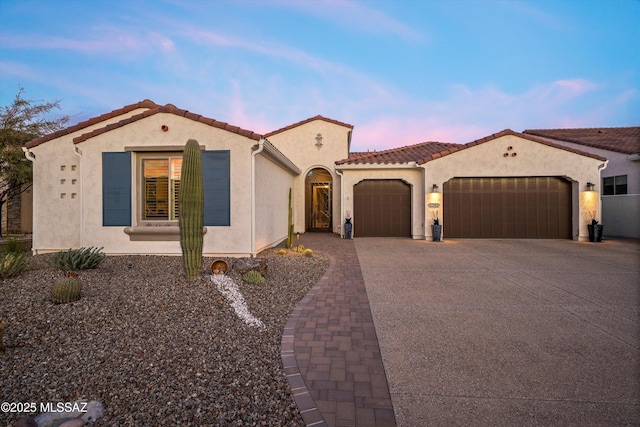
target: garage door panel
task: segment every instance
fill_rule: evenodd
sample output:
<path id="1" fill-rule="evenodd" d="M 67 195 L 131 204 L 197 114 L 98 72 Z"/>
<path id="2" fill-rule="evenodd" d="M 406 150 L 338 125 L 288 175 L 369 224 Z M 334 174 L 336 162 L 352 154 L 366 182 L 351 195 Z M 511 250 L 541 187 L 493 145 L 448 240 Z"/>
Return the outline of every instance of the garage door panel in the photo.
<path id="1" fill-rule="evenodd" d="M 354 236 L 365 237 L 411 237 L 411 186 L 399 180 L 364 180 L 354 186 Z"/>
<path id="2" fill-rule="evenodd" d="M 571 186 L 566 180 L 555 177 L 519 177 L 517 178 L 455 178 L 444 184 L 443 188 L 444 206 L 444 220 L 447 236 L 452 237 L 485 238 L 571 238 Z"/>

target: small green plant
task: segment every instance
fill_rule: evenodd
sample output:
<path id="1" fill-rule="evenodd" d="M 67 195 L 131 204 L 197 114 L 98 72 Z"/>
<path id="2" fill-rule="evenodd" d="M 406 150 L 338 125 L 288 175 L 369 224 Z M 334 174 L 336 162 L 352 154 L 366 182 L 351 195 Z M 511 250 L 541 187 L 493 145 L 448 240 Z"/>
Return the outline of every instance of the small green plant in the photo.
<path id="1" fill-rule="evenodd" d="M 95 269 L 106 259 L 106 255 L 102 251 L 103 248 L 97 248 L 93 247 L 85 248 L 84 247 L 79 249 L 70 249 L 64 252 L 59 252 L 53 255 L 52 260 L 53 264 L 58 268 L 64 270 L 70 270 L 75 271 L 89 269 Z"/>
<path id="2" fill-rule="evenodd" d="M 305 249 L 303 253 L 305 257 L 313 257 L 313 251 L 310 249 Z"/>
<path id="3" fill-rule="evenodd" d="M 262 285 L 265 283 L 265 279 L 260 272 L 252 270 L 250 270 L 243 275 L 242 278 L 244 282 L 255 285 Z"/>
<path id="4" fill-rule="evenodd" d="M 10 252 L 0 256 L 0 278 L 3 279 L 11 278 L 20 274 L 26 270 L 28 266 L 27 254 L 23 252 Z"/>
<path id="5" fill-rule="evenodd" d="M 51 292 L 51 301 L 57 304 L 72 302 L 77 301 L 81 298 L 81 291 L 82 287 L 81 283 L 78 279 L 68 278 L 64 278 L 56 281 L 53 286 Z"/>

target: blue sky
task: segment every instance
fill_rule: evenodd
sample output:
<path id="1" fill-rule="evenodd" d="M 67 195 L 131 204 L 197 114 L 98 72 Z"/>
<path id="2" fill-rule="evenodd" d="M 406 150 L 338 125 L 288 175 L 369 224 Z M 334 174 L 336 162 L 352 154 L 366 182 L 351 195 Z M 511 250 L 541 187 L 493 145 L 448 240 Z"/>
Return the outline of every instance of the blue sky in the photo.
<path id="1" fill-rule="evenodd" d="M 0 0 L 0 104 L 8 106 L 21 86 L 27 98 L 50 101 L 61 99 L 62 112 L 77 122 L 144 99 L 181 108 L 263 134 L 318 114 L 354 125 L 352 151 L 383 149 L 430 141 L 465 143 L 508 128 L 518 131 L 533 128 L 623 126 L 640 125 L 640 0 L 540 0 L 536 1 L 440 0 L 340 0 L 324 1 L 278 0 L 270 1 L 86 0 L 28 1 Z"/>

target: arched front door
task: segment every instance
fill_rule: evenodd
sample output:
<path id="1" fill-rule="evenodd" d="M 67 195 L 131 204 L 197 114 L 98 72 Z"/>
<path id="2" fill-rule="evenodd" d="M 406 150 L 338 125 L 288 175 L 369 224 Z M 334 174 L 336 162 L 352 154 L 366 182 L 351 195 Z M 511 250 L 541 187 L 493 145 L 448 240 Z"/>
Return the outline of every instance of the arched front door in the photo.
<path id="1" fill-rule="evenodd" d="M 328 171 L 322 168 L 316 168 L 309 171 L 305 179 L 305 219 L 307 231 L 331 231 L 332 227 L 332 176 Z"/>

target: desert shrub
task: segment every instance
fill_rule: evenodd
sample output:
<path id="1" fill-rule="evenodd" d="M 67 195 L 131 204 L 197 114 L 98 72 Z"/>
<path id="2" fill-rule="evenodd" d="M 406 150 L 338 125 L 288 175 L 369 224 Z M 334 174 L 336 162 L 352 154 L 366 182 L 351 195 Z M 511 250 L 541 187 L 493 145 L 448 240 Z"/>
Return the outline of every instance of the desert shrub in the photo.
<path id="1" fill-rule="evenodd" d="M 265 279 L 260 272 L 252 270 L 249 271 L 243 274 L 242 278 L 244 282 L 255 285 L 262 285 L 265 283 Z"/>
<path id="2" fill-rule="evenodd" d="M 70 249 L 64 252 L 59 252 L 53 255 L 52 260 L 53 264 L 58 268 L 64 270 L 76 270 L 95 269 L 105 260 L 106 256 L 102 251 L 102 248 L 97 248 L 93 247 L 85 248 L 84 247 L 79 249 Z"/>
<path id="3" fill-rule="evenodd" d="M 68 278 L 63 278 L 55 282 L 51 291 L 51 301 L 57 304 L 72 302 L 77 301 L 81 298 L 81 283 L 78 279 Z"/>
<path id="4" fill-rule="evenodd" d="M 0 278 L 3 279 L 11 278 L 20 274 L 26 270 L 28 266 L 27 254 L 23 252 L 10 252 L 0 256 Z"/>
<path id="5" fill-rule="evenodd" d="M 303 253 L 305 257 L 313 257 L 313 251 L 310 249 L 305 249 Z"/>
<path id="6" fill-rule="evenodd" d="M 287 251 L 285 249 L 281 249 L 277 252 L 281 255 L 283 255 L 287 254 Z"/>

